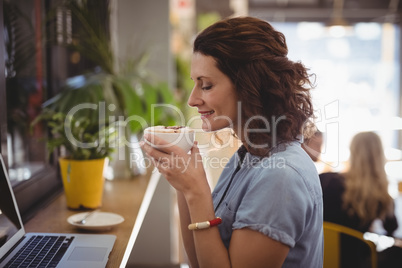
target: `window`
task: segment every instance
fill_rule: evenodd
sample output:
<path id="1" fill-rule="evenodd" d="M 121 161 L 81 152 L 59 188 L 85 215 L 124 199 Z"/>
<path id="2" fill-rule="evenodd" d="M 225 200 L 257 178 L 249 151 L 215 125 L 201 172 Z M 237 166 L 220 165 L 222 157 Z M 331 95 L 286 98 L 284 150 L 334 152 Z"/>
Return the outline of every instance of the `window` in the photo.
<path id="1" fill-rule="evenodd" d="M 317 116 L 317 125 L 320 130 L 328 134 L 323 148 L 322 159 L 333 170 L 341 170 L 344 162 L 348 159 L 350 140 L 357 132 L 366 131 L 374 131 L 381 136 L 387 158 L 389 162 L 386 168 L 391 182 L 401 179 L 400 174 L 402 155 L 398 139 L 402 128 L 402 119 L 399 114 L 400 108 L 400 42 L 400 29 L 398 25 L 387 23 L 357 23 L 352 26 L 344 28 L 342 32 L 332 33 L 323 23 L 303 22 L 299 23 L 273 23 L 274 27 L 285 34 L 289 50 L 289 58 L 296 61 L 301 60 L 316 76 L 316 87 L 313 91 L 313 99 Z"/>
<path id="2" fill-rule="evenodd" d="M 68 48 L 68 44 L 73 42 L 74 32 L 77 28 L 72 20 L 70 10 L 60 7 L 62 1 L 56 0 L 37 0 L 33 1 L 17 0 L 0 0 L 0 50 L 7 53 L 0 53 L 0 66 L 0 136 L 1 144 L 0 151 L 4 158 L 22 215 L 24 221 L 33 215 L 38 207 L 54 195 L 60 193 L 62 186 L 58 173 L 57 153 L 50 156 L 46 149 L 46 138 L 49 131 L 45 127 L 38 125 L 31 129 L 31 122 L 40 113 L 42 102 L 58 93 L 67 78 L 82 74 L 88 70 L 96 68 L 96 64 Z M 89 10 L 95 13 L 95 17 L 99 19 L 99 25 L 108 28 L 108 1 L 90 0 L 84 2 Z"/>
<path id="3" fill-rule="evenodd" d="M 9 168 L 9 175 L 13 185 L 28 179 L 45 165 L 46 153 L 44 141 L 39 138 L 45 136 L 44 129 L 35 128 L 30 136 L 30 123 L 40 110 L 41 104 L 43 100 L 44 90 L 44 79 L 45 77 L 43 59 L 43 48 L 36 49 L 35 42 L 40 42 L 38 45 L 41 47 L 41 30 L 38 31 L 36 24 L 41 21 L 35 16 L 32 21 L 23 15 L 32 13 L 34 5 L 16 5 L 12 2 L 4 1 L 4 32 L 6 49 L 5 58 L 6 97 L 7 131 L 7 161 Z"/>
<path id="4" fill-rule="evenodd" d="M 44 1 L 1 1 L 1 35 L 0 50 L 5 51 L 2 65 L 0 81 L 0 97 L 1 114 L 0 121 L 1 129 L 0 136 L 2 143 L 1 152 L 7 166 L 11 182 L 15 190 L 16 197 L 24 220 L 28 219 L 39 204 L 60 189 L 61 183 L 57 176 L 55 162 L 48 158 L 45 144 L 47 133 L 46 129 L 38 127 L 30 129 L 30 124 L 40 110 L 42 102 L 47 97 L 46 82 L 47 77 L 46 66 L 46 50 L 43 42 L 44 38 L 42 29 L 44 14 Z"/>

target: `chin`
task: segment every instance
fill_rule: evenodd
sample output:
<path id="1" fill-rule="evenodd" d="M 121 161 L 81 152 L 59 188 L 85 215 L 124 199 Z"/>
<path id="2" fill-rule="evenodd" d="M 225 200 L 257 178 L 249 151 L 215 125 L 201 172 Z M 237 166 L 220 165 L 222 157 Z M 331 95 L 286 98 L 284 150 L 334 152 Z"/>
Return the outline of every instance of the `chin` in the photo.
<path id="1" fill-rule="evenodd" d="M 204 122 L 203 122 L 202 126 L 202 130 L 206 132 L 213 132 L 221 130 L 225 128 L 231 127 L 227 124 L 210 124 L 208 120 L 208 123 Z"/>
<path id="2" fill-rule="evenodd" d="M 212 132 L 213 130 L 209 127 L 211 126 L 208 126 L 204 124 L 203 123 L 202 127 L 201 127 L 204 132 Z"/>

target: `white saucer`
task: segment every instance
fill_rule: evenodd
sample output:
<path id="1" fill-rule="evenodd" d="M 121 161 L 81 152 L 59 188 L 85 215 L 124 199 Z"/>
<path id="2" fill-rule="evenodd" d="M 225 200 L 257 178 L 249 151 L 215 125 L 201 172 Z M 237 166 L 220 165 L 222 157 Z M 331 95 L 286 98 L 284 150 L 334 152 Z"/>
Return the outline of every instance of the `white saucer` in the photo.
<path id="1" fill-rule="evenodd" d="M 89 212 L 84 212 L 82 213 L 74 214 L 67 219 L 67 222 L 72 225 L 81 229 L 96 231 L 100 231 L 107 230 L 111 229 L 112 227 L 121 223 L 124 221 L 124 218 L 118 214 L 106 212 L 95 212 L 86 219 L 86 223 L 84 224 L 74 223 L 80 220 Z"/>

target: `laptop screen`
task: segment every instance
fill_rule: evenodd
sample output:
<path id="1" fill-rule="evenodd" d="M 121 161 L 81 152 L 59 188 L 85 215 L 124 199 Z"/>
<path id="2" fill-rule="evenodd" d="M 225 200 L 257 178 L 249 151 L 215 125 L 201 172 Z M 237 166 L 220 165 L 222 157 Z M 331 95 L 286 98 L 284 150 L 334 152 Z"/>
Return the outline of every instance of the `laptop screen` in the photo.
<path id="1" fill-rule="evenodd" d="M 0 154 L 0 250 L 5 243 L 9 240 L 22 228 L 16 206 L 15 205 L 14 199 L 10 189 L 9 183 L 7 180 L 8 176 L 6 174 L 4 163 Z"/>

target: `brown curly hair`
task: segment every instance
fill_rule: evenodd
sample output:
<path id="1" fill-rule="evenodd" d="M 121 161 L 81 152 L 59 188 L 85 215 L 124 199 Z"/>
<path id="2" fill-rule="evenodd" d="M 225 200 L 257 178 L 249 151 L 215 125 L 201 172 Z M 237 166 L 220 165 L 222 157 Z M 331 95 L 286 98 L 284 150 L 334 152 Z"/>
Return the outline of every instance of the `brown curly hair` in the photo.
<path id="1" fill-rule="evenodd" d="M 193 53 L 197 52 L 207 56 L 211 56 L 215 59 L 218 69 L 230 78 L 234 85 L 242 108 L 241 117 L 241 131 L 236 133 L 243 142 L 247 141 L 245 145 L 250 152 L 256 155 L 263 156 L 268 155 L 270 150 L 279 143 L 284 143 L 296 140 L 301 133 L 304 125 L 313 115 L 313 110 L 310 91 L 313 87 L 308 71 L 302 63 L 290 61 L 287 57 L 288 51 L 284 35 L 273 28 L 268 22 L 252 17 L 235 17 L 221 20 L 202 31 L 196 38 L 194 42 Z M 249 129 L 261 131 L 248 132 L 245 126 Z"/>

